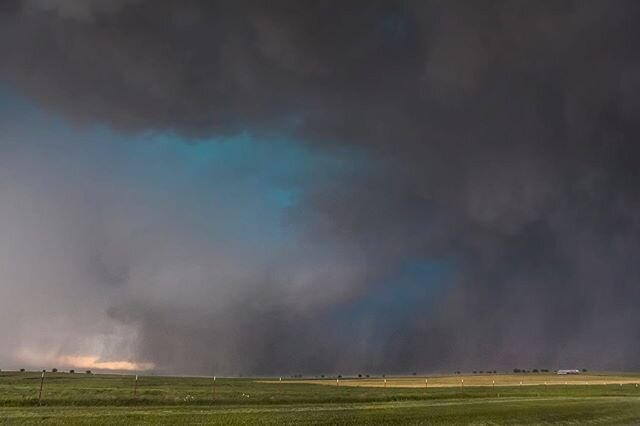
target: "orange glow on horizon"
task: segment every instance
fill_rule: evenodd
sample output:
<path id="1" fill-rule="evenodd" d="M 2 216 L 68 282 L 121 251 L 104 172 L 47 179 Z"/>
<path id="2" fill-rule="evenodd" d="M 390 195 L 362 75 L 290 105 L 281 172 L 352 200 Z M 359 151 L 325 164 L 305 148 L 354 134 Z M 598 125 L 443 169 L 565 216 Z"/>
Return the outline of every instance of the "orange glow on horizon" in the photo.
<path id="1" fill-rule="evenodd" d="M 36 351 L 23 349 L 16 354 L 18 362 L 29 364 L 38 368 L 51 368 L 86 369 L 132 371 L 146 371 L 154 368 L 155 364 L 148 362 L 135 362 L 123 360 L 115 360 L 103 361 L 100 357 L 93 355 L 57 355 L 50 353 L 41 353 Z"/>
<path id="2" fill-rule="evenodd" d="M 133 371 L 149 370 L 155 367 L 153 363 L 138 363 L 127 361 L 100 361 L 98 357 L 94 356 L 63 356 L 58 358 L 62 364 L 79 368 L 90 368 L 110 370 L 129 370 Z"/>

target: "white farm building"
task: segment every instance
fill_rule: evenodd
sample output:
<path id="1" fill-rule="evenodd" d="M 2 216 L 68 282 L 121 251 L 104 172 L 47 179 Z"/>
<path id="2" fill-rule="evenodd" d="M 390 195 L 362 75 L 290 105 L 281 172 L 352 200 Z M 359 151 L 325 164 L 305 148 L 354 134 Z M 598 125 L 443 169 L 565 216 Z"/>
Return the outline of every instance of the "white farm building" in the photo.
<path id="1" fill-rule="evenodd" d="M 557 370 L 557 374 L 560 375 L 576 374 L 580 374 L 580 370 L 576 369 L 565 369 L 561 370 Z"/>

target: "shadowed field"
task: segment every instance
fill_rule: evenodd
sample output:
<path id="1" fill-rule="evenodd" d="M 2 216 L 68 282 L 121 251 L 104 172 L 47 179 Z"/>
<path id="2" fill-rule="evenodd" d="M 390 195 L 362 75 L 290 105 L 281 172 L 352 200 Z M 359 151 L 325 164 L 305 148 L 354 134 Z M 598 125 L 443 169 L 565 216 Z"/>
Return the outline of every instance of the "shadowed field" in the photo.
<path id="1" fill-rule="evenodd" d="M 640 424 L 640 389 L 635 386 L 638 375 L 589 375 L 609 382 L 627 380 L 626 384 L 579 384 L 576 376 L 572 385 L 489 386 L 395 387 L 334 386 L 317 386 L 323 381 L 295 380 L 279 382 L 244 379 L 218 379 L 214 384 L 211 378 L 157 377 L 149 376 L 141 377 L 136 386 L 134 376 L 69 374 L 62 373 L 46 374 L 41 401 L 37 399 L 40 382 L 40 373 L 0 372 L 0 424 L 55 425 L 164 424 L 220 424 L 243 425 L 266 424 L 342 424 L 369 425 L 373 424 L 468 425 L 499 424 L 503 425 L 564 424 Z M 483 375 L 440 377 L 444 382 L 448 379 L 483 380 Z M 421 379 L 413 378 L 388 378 L 388 383 L 407 383 Z M 519 375 L 494 375 L 506 380 L 519 382 Z"/>

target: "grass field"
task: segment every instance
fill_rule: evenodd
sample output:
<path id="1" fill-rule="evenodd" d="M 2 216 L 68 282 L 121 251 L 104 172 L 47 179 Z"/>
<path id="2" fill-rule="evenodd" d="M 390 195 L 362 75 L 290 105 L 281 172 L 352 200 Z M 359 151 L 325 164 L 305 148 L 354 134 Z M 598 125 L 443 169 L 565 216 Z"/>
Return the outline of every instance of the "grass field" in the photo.
<path id="1" fill-rule="evenodd" d="M 424 388 L 424 378 L 387 378 L 387 389 L 376 384 L 383 379 L 357 380 L 342 380 L 340 385 L 319 385 L 320 381 L 302 380 L 275 382 L 246 379 L 218 379 L 214 386 L 210 378 L 141 377 L 134 392 L 135 379 L 131 376 L 48 373 L 45 379 L 42 400 L 38 403 L 39 373 L 2 372 L 0 376 L 0 424 L 98 425 L 159 424 L 272 424 L 352 424 L 497 425 L 569 424 L 584 425 L 640 424 L 640 389 L 634 385 L 640 376 L 627 374 L 589 375 L 589 385 L 578 383 L 588 376 L 566 377 L 575 384 L 537 385 L 519 386 L 520 375 L 492 375 L 506 382 L 500 386 L 481 386 L 491 375 L 429 377 L 434 387 Z M 448 386 L 448 381 L 462 379 L 470 386 Z M 529 381 L 535 374 L 525 374 Z"/>
<path id="2" fill-rule="evenodd" d="M 598 385 L 628 384 L 635 385 L 640 383 L 640 376 L 616 373 L 605 373 L 570 375 L 558 375 L 554 373 L 547 374 L 535 373 L 527 373 L 525 374 L 482 374 L 417 377 L 413 376 L 409 377 L 371 378 L 348 378 L 338 380 L 334 379 L 288 380 L 285 383 L 309 383 L 338 386 L 379 387 L 404 387 L 409 388 L 479 386 L 521 386 L 560 385 Z M 274 383 L 276 381 L 266 381 Z"/>

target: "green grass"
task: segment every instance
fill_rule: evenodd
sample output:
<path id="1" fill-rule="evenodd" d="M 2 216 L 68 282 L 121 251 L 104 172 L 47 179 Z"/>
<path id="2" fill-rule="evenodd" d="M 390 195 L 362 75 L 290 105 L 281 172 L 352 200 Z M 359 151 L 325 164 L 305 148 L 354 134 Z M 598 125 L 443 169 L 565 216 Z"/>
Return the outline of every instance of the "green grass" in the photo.
<path id="1" fill-rule="evenodd" d="M 217 379 L 214 397 L 211 378 L 140 377 L 135 397 L 133 376 L 69 374 L 47 374 L 41 403 L 37 399 L 40 377 L 39 373 L 0 373 L 0 424 L 68 424 L 72 425 L 145 424 L 358 424 L 490 425 L 577 424 L 583 425 L 640 424 L 640 389 L 633 384 L 593 385 L 516 386 L 452 388 L 397 388 L 329 386 L 300 382 L 290 383 L 263 383 L 248 379 Z"/>

